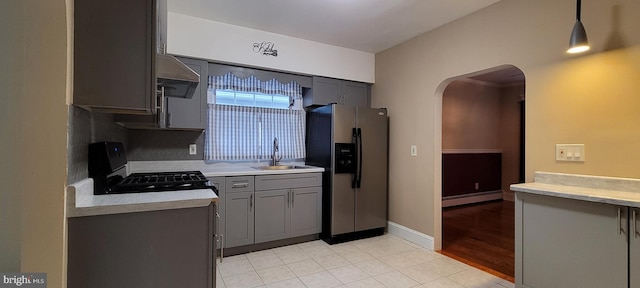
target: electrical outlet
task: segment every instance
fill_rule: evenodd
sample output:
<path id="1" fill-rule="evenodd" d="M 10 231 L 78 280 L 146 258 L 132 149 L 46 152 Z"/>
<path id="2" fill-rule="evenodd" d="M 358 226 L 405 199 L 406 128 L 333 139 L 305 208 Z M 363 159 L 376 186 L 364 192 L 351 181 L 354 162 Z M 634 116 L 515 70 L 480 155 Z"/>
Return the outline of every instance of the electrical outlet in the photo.
<path id="1" fill-rule="evenodd" d="M 411 145 L 411 150 L 410 152 L 411 156 L 417 156 L 417 146 L 415 145 Z"/>
<path id="2" fill-rule="evenodd" d="M 197 153 L 197 148 L 196 144 L 190 144 L 189 147 L 189 155 L 196 155 Z"/>

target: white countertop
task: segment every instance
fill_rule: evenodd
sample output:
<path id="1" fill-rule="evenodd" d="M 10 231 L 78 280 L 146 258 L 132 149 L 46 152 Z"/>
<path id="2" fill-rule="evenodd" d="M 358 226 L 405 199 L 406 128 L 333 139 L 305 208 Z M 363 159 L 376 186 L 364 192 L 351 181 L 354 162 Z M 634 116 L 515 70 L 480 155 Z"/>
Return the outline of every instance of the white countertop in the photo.
<path id="1" fill-rule="evenodd" d="M 519 192 L 573 199 L 594 202 L 635 207 L 640 208 L 640 179 L 607 177 L 544 172 L 536 172 L 534 183 L 515 184 L 510 186 L 513 191 Z"/>
<path id="2" fill-rule="evenodd" d="M 203 160 L 195 160 L 193 161 L 128 161 L 128 173 L 149 172 L 184 171 L 201 171 L 206 177 L 227 176 L 244 176 L 261 175 L 284 174 L 310 173 L 317 172 L 323 172 L 325 168 L 304 165 L 302 162 L 283 162 L 279 165 L 305 166 L 309 168 L 297 169 L 275 170 L 261 170 L 254 167 L 268 166 L 268 162 L 239 163 L 235 164 L 229 163 L 206 164 Z"/>
<path id="3" fill-rule="evenodd" d="M 67 186 L 67 217 L 74 217 L 147 211 L 187 208 L 207 206 L 212 202 L 216 202 L 218 197 L 209 189 L 137 193 L 98 195 L 93 194 L 93 179 L 88 178 Z M 302 169 L 272 170 L 261 170 L 253 167 L 267 166 L 267 162 L 255 163 L 243 163 L 233 164 L 227 163 L 207 164 L 203 161 L 132 161 L 127 164 L 127 173 L 152 172 L 183 171 L 201 171 L 206 177 L 225 176 L 243 176 L 324 172 L 324 168 L 310 166 Z M 285 165 L 305 166 L 304 163 L 294 162 L 280 164 Z"/>
<path id="4" fill-rule="evenodd" d="M 67 217 L 74 217 L 100 215 L 163 210 L 200 207 L 207 206 L 213 202 L 217 202 L 218 198 L 211 189 L 207 189 L 172 191 L 139 193 L 96 195 L 93 194 L 93 179 L 88 178 L 67 187 L 66 203 L 67 209 L 66 213 Z"/>

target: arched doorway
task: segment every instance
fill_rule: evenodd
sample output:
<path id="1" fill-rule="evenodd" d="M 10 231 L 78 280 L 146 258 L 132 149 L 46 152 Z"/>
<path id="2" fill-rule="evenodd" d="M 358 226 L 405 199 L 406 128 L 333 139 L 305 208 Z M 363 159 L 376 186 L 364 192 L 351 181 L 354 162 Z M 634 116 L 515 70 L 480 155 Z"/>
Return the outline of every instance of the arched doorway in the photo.
<path id="1" fill-rule="evenodd" d="M 508 279 L 513 279 L 514 254 L 513 193 L 509 188 L 510 184 L 524 182 L 524 107 L 525 77 L 521 70 L 510 64 L 452 78 L 441 84 L 440 94 L 441 150 L 440 175 L 436 175 L 441 182 L 436 202 L 441 204 L 442 209 L 437 209 L 440 214 L 441 233 L 439 250 L 444 254 Z"/>

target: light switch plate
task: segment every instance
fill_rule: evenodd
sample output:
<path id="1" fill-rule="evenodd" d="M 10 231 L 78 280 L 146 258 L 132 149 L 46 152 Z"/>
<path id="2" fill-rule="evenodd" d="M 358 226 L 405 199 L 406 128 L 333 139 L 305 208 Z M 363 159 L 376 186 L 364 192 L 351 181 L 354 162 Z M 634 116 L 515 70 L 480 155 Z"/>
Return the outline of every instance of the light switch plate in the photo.
<path id="1" fill-rule="evenodd" d="M 556 144 L 555 158 L 557 162 L 558 161 L 581 162 L 585 162 L 585 153 L 584 144 Z"/>

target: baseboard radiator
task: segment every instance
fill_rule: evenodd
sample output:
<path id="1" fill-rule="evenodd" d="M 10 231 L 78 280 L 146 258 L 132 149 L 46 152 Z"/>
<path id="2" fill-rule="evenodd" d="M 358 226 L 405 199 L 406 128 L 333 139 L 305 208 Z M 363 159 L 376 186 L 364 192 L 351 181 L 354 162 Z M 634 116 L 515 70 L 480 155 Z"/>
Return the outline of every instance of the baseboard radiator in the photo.
<path id="1" fill-rule="evenodd" d="M 471 204 L 476 203 L 495 200 L 503 199 L 503 194 L 501 190 L 495 191 L 490 191 L 474 193 L 467 194 L 454 196 L 442 197 L 442 206 L 443 208 L 461 205 Z"/>

